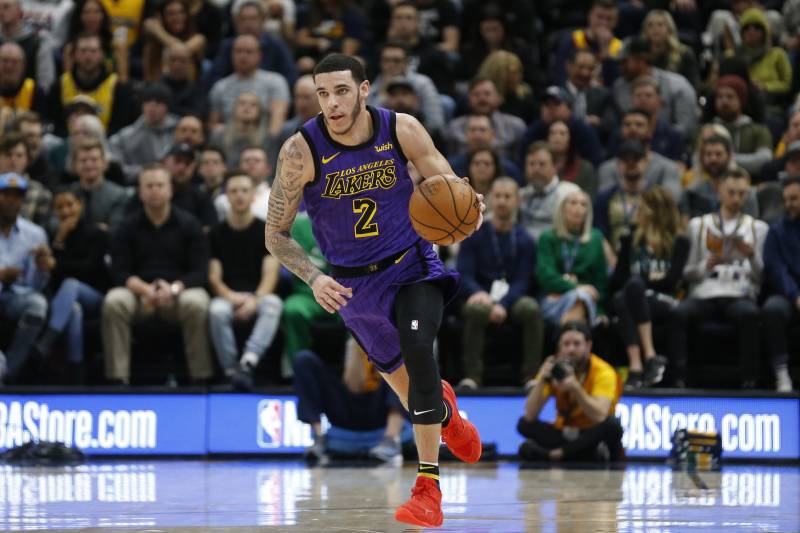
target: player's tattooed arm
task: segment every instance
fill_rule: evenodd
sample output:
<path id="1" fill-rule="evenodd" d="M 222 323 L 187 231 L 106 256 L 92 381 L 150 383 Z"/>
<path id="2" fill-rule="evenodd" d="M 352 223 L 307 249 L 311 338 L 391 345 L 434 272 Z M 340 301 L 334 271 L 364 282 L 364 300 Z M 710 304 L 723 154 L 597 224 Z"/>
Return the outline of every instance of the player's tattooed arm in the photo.
<path id="1" fill-rule="evenodd" d="M 322 273 L 313 265 L 305 251 L 291 236 L 291 229 L 301 202 L 303 189 L 307 183 L 313 180 L 313 165 L 308 147 L 300 134 L 295 134 L 286 141 L 279 153 L 274 183 L 269 197 L 268 210 L 265 228 L 265 244 L 270 253 L 292 272 L 309 285 Z"/>

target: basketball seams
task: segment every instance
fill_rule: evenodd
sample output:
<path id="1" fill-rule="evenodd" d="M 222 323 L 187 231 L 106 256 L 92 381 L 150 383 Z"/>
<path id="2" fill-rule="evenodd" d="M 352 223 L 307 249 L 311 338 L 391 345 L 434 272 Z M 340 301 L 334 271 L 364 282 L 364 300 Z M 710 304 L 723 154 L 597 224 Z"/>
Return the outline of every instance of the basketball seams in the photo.
<path id="1" fill-rule="evenodd" d="M 456 200 L 455 194 L 452 187 L 450 179 L 445 178 L 445 182 L 447 186 L 450 193 L 451 199 L 453 206 L 453 211 L 456 218 L 459 222 L 459 226 L 464 222 L 462 218 L 459 214 L 458 207 Z"/>
<path id="2" fill-rule="evenodd" d="M 445 216 L 433 202 L 428 197 L 424 189 L 420 188 L 421 195 L 435 212 L 437 213 L 442 220 L 446 222 L 453 227 L 454 231 L 458 229 L 457 226 L 452 223 L 449 218 Z"/>
<path id="3" fill-rule="evenodd" d="M 451 238 L 452 242 L 448 244 L 452 244 L 455 240 L 453 234 L 455 230 L 448 232 L 446 230 L 439 227 L 430 225 L 423 222 L 419 220 L 410 213 L 409 214 L 410 218 L 415 225 L 423 226 L 432 230 L 441 232 L 446 234 L 445 236 L 440 238 L 434 239 L 425 239 L 436 241 L 437 244 L 444 244 L 442 243 L 438 242 L 447 238 Z"/>
<path id="4" fill-rule="evenodd" d="M 428 187 L 424 182 L 414 191 L 409 206 L 409 214 L 412 224 L 420 235 L 426 240 L 441 245 L 450 245 L 469 237 L 474 231 L 479 216 L 474 218 L 470 223 L 465 221 L 476 207 L 477 197 L 471 186 L 465 182 L 460 183 L 462 188 L 456 193 L 456 186 L 449 182 L 459 178 L 443 175 L 436 175 L 428 178 Z M 447 199 L 442 197 L 444 191 L 436 180 L 444 180 L 447 184 L 447 190 L 450 195 L 452 208 L 450 215 L 446 216 L 442 213 L 448 209 Z M 467 208 L 463 217 L 459 212 L 460 205 L 467 198 Z M 463 190 L 464 186 L 469 187 L 469 195 Z M 414 216 L 415 211 L 425 222 Z M 424 203 L 416 196 L 421 196 L 425 199 Z M 435 232 L 441 235 L 431 236 Z"/>

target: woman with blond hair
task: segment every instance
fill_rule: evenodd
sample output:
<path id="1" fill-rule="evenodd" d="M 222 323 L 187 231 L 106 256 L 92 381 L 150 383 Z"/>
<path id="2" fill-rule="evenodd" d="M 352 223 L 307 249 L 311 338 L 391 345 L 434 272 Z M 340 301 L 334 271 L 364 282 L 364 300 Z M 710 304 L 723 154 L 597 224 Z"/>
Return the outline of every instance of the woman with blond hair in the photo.
<path id="1" fill-rule="evenodd" d="M 572 320 L 578 320 L 593 325 L 598 314 L 602 314 L 601 302 L 605 299 L 608 279 L 608 264 L 603 234 L 592 226 L 592 205 L 589 197 L 583 190 L 575 190 L 562 196 L 557 206 L 554 218 L 554 227 L 545 231 L 540 237 L 538 244 L 537 275 L 540 288 L 545 295 L 542 301 L 542 312 L 546 321 L 553 325 L 559 325 Z"/>
<path id="2" fill-rule="evenodd" d="M 694 87 L 698 87 L 700 82 L 700 74 L 695 54 L 690 48 L 679 41 L 676 24 L 668 11 L 656 9 L 649 12 L 642 23 L 642 37 L 650 44 L 651 58 L 653 66 L 683 75 Z"/>
<path id="3" fill-rule="evenodd" d="M 621 237 L 618 261 L 611 280 L 612 307 L 619 320 L 618 327 L 626 348 L 629 364 L 629 371 L 625 388 L 635 389 L 656 384 L 662 380 L 667 361 L 665 357 L 657 354 L 654 345 L 652 327 L 654 321 L 670 324 L 670 313 L 677 303 L 676 294 L 688 257 L 690 245 L 688 238 L 682 233 L 682 225 L 676 202 L 668 191 L 660 187 L 655 187 L 642 193 L 637 211 L 637 229 L 630 234 Z"/>
<path id="4" fill-rule="evenodd" d="M 537 109 L 534 103 L 532 88 L 524 81 L 524 71 L 522 61 L 515 53 L 504 50 L 497 50 L 490 53 L 481 64 L 477 74 L 479 78 L 488 78 L 494 83 L 499 93 L 503 98 L 503 103 L 500 108 L 501 111 L 522 118 L 525 122 L 530 122 L 535 118 Z"/>

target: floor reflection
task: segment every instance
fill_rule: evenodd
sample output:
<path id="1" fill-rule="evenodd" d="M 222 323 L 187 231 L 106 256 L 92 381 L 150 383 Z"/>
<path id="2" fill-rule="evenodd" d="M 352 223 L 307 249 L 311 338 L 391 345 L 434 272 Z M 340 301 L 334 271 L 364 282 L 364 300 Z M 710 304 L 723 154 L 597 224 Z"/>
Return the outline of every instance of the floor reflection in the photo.
<path id="1" fill-rule="evenodd" d="M 414 468 L 343 468 L 309 469 L 299 462 L 213 461 L 162 461 L 125 463 L 106 462 L 67 468 L 24 468 L 0 466 L 0 530 L 75 529 L 160 529 L 191 528 L 220 530 L 229 527 L 275 527 L 279 530 L 314 531 L 361 528 L 372 531 L 403 531 L 392 517 L 394 508 L 406 499 L 414 476 Z M 633 465 L 623 470 L 521 469 L 514 462 L 470 467 L 449 464 L 443 469 L 442 484 L 446 520 L 444 526 L 452 531 L 585 531 L 654 532 L 729 529 L 733 531 L 800 531 L 800 471 L 797 467 L 729 466 L 718 473 L 702 473 L 695 478 L 659 465 Z"/>

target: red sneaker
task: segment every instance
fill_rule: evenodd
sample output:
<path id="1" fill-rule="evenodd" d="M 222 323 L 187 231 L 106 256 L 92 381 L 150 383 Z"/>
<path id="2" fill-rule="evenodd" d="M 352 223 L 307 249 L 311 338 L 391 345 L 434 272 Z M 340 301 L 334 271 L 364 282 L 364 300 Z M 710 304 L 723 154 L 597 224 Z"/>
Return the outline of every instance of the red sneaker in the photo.
<path id="1" fill-rule="evenodd" d="M 443 397 L 453 409 L 448 426 L 442 428 L 442 439 L 453 454 L 462 461 L 469 463 L 474 463 L 479 460 L 482 452 L 482 446 L 479 433 L 476 427 L 470 422 L 462 418 L 458 410 L 456 398 L 454 391 L 450 384 L 446 381 L 442 379 Z"/>
<path id="2" fill-rule="evenodd" d="M 425 527 L 437 527 L 442 525 L 443 515 L 441 508 L 441 492 L 434 479 L 423 476 L 417 476 L 415 484 L 411 491 L 413 496 L 396 510 L 395 519 L 405 523 Z"/>

